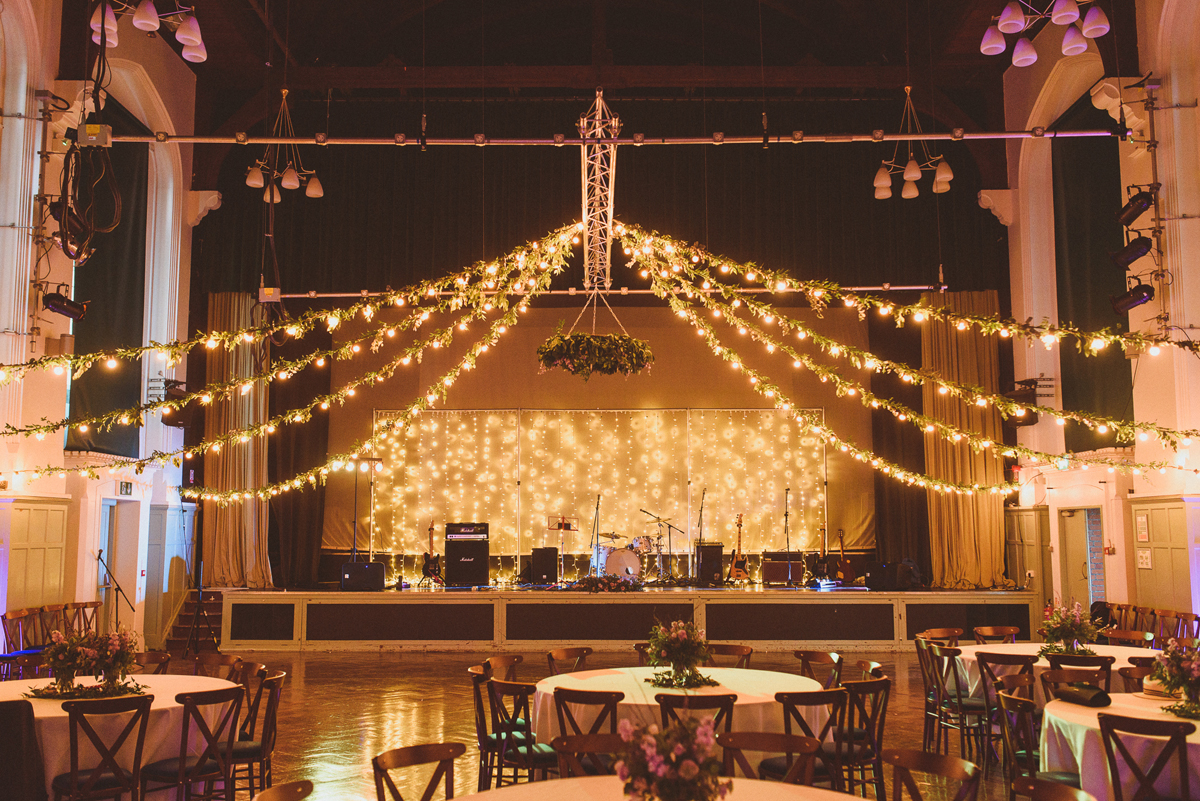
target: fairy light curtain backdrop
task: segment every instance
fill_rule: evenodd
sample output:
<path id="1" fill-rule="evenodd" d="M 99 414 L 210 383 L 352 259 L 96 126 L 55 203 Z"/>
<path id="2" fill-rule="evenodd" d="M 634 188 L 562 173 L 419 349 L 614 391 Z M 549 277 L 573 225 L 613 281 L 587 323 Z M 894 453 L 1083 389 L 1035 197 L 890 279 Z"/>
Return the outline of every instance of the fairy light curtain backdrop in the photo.
<path id="1" fill-rule="evenodd" d="M 599 531 L 624 535 L 623 546 L 639 536 L 657 536 L 658 529 L 646 512 L 669 519 L 677 528 L 670 546 L 684 553 L 698 535 L 700 501 L 704 502 L 704 538 L 718 539 L 733 547 L 738 513 L 743 515 L 743 549 L 755 552 L 785 548 L 783 521 L 785 489 L 790 489 L 790 532 L 792 549 L 817 549 L 825 519 L 824 447 L 791 416 L 776 410 L 659 409 L 655 410 L 494 410 L 434 412 L 421 415 L 415 424 L 387 438 L 377 453 L 384 461 L 375 482 L 373 504 L 376 549 L 391 554 L 416 553 L 428 546 L 428 527 L 433 524 L 438 548 L 445 521 L 489 521 L 492 555 L 526 553 L 533 547 L 554 546 L 568 553 L 587 553 L 599 494 Z M 559 518 L 566 518 L 577 530 L 553 528 Z M 392 420 L 400 412 L 379 412 L 377 421 Z"/>

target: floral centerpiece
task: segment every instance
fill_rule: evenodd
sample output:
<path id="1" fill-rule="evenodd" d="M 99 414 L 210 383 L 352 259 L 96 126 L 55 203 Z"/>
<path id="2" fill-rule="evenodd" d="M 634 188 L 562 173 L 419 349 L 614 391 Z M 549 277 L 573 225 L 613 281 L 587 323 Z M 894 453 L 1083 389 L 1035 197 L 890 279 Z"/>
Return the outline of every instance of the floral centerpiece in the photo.
<path id="1" fill-rule="evenodd" d="M 589 575 L 579 579 L 567 587 L 568 590 L 594 593 L 605 592 L 634 592 L 643 590 L 643 584 L 638 578 L 631 576 L 601 575 Z"/>
<path id="2" fill-rule="evenodd" d="M 54 682 L 48 686 L 31 690 L 29 696 L 43 698 L 97 698 L 139 693 L 144 689 L 135 682 L 128 681 L 128 674 L 134 665 L 138 639 L 136 633 L 122 629 L 108 634 L 90 633 L 66 635 L 58 631 L 51 632 L 51 641 L 42 651 L 44 663 L 53 672 Z M 91 676 L 101 683 L 92 685 L 76 685 L 75 680 L 81 676 Z"/>
<path id="3" fill-rule="evenodd" d="M 1175 704 L 1165 707 L 1164 710 L 1180 717 L 1200 719 L 1200 653 L 1186 649 L 1171 638 L 1166 649 L 1159 655 L 1151 678 L 1160 683 L 1164 691 L 1178 697 L 1181 693 L 1184 699 Z"/>
<path id="4" fill-rule="evenodd" d="M 614 765 L 618 778 L 623 781 L 626 798 L 636 801 L 712 801 L 724 797 L 732 788 L 732 780 L 720 780 L 720 761 L 713 756 L 715 739 L 712 716 L 701 719 L 689 718 L 663 731 L 652 725 L 644 729 L 623 718 L 619 724 L 619 734 L 628 745 L 621 759 Z"/>
<path id="5" fill-rule="evenodd" d="M 1053 654 L 1092 655 L 1096 652 L 1085 646 L 1095 641 L 1098 635 L 1097 629 L 1080 603 L 1076 601 L 1072 606 L 1046 607 L 1042 631 L 1046 643 L 1039 651 L 1039 657 Z"/>
<path id="6" fill-rule="evenodd" d="M 675 620 L 669 626 L 660 624 L 651 629 L 647 651 L 647 662 L 654 667 L 670 667 L 667 671 L 656 672 L 653 677 L 645 680 L 656 687 L 691 688 L 706 686 L 715 686 L 719 683 L 700 674 L 697 669 L 709 657 L 710 653 L 704 630 L 697 628 L 694 623 Z"/>

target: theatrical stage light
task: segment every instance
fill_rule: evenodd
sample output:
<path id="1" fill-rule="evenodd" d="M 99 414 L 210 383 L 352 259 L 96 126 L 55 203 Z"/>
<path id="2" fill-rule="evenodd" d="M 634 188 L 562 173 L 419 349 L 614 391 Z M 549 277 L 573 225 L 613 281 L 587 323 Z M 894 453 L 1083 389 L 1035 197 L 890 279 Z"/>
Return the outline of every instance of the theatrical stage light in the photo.
<path id="1" fill-rule="evenodd" d="M 1154 205 L 1155 195 L 1149 191 L 1143 191 L 1133 195 L 1116 216 L 1118 223 L 1124 227 L 1130 227 L 1137 219 Z"/>
<path id="2" fill-rule="evenodd" d="M 83 319 L 86 313 L 88 302 L 78 302 L 57 291 L 43 296 L 43 308 L 76 321 Z"/>
<path id="3" fill-rule="evenodd" d="M 1128 270 L 1131 264 L 1149 253 L 1153 246 L 1153 241 L 1145 236 L 1139 236 L 1131 241 L 1124 247 L 1110 255 L 1115 266 Z"/>
<path id="4" fill-rule="evenodd" d="M 1148 302 L 1154 298 L 1154 290 L 1152 286 L 1143 283 L 1139 283 L 1125 293 L 1111 297 L 1111 303 L 1115 314 L 1124 315 L 1134 308 Z"/>

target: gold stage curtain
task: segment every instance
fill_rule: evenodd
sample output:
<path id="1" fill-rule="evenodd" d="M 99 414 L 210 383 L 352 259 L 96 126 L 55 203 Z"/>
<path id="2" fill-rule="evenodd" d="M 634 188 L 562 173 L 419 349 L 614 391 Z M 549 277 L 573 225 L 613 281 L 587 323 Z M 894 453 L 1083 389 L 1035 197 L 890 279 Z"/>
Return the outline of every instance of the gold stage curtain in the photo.
<path id="1" fill-rule="evenodd" d="M 1004 575 L 1003 495 L 987 492 L 970 495 L 927 490 L 933 586 L 954 589 L 1009 587 L 1013 585 Z M 922 329 L 922 360 L 925 368 L 961 384 L 980 387 L 992 393 L 999 393 L 999 360 L 997 338 L 985 336 L 973 327 L 961 332 L 951 323 L 930 321 Z M 931 477 L 966 485 L 992 485 L 1003 481 L 1003 464 L 994 447 L 976 452 L 967 444 L 950 442 L 935 432 L 925 435 L 926 473 Z M 923 386 L 924 414 L 954 425 L 964 431 L 976 432 L 997 443 L 1002 442 L 999 412 L 992 406 L 980 407 L 949 394 L 939 394 L 937 384 L 927 381 Z M 963 314 L 998 315 L 997 292 L 991 291 L 926 294 L 922 300 L 932 307 L 943 307 Z"/>
<path id="2" fill-rule="evenodd" d="M 220 587 L 269 588 L 273 586 L 268 554 L 268 503 L 252 497 L 239 503 L 223 506 L 211 501 L 204 502 L 203 530 L 206 585 Z M 205 484 L 215 490 L 252 489 L 267 484 L 267 442 L 260 436 L 243 443 L 235 441 L 222 445 L 220 452 L 205 452 Z M 215 399 L 206 407 L 205 424 L 207 437 L 213 438 L 263 422 L 267 419 L 267 388 L 257 381 L 246 394 L 235 388 L 230 398 Z M 254 375 L 259 369 L 259 360 L 266 358 L 265 343 L 238 344 L 232 351 L 219 347 L 206 351 L 208 383 L 229 381 Z M 238 330 L 258 323 L 253 317 L 255 299 L 249 293 L 211 293 L 209 297 L 208 326 L 210 331 Z"/>

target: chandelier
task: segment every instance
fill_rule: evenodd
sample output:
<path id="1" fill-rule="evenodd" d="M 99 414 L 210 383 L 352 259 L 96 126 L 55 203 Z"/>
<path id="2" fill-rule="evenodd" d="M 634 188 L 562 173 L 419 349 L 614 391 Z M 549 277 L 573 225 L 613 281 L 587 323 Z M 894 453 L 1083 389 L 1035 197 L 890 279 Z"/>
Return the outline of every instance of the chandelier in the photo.
<path id="1" fill-rule="evenodd" d="M 1005 34 L 1021 34 L 1013 47 L 1012 62 L 1016 67 L 1026 67 L 1036 63 L 1038 55 L 1027 33 L 1035 23 L 1048 18 L 1053 24 L 1065 27 L 1061 48 L 1063 55 L 1072 56 L 1086 52 L 1089 40 L 1108 34 L 1110 24 L 1103 10 L 1092 0 L 1054 0 L 1050 3 L 1043 2 L 1044 10 L 1039 10 L 1028 0 L 1012 0 L 1004 8 L 993 24 L 985 31 L 980 46 L 981 52 L 987 55 L 1000 55 L 1008 49 Z M 1081 18 L 1079 6 L 1093 4 Z"/>
<path id="2" fill-rule="evenodd" d="M 917 183 L 925 170 L 934 172 L 933 192 L 939 194 L 948 191 L 954 175 L 950 166 L 941 155 L 931 153 L 926 140 L 919 140 L 920 160 L 912 139 L 907 139 L 907 159 L 902 163 L 900 157 L 901 140 L 897 140 L 892 159 L 883 161 L 874 178 L 875 199 L 889 199 L 892 195 L 892 175 L 900 172 L 904 181 L 901 197 L 905 199 L 915 199 L 919 194 Z M 905 104 L 900 127 L 900 135 L 919 135 L 923 134 L 911 97 L 911 86 L 905 86 Z"/>
<path id="3" fill-rule="evenodd" d="M 264 188 L 263 201 L 276 204 L 282 200 L 280 188 L 292 190 L 305 186 L 305 195 L 314 198 L 323 197 L 323 188 L 314 170 L 305 169 L 301 160 L 299 147 L 295 142 L 295 133 L 287 101 L 288 90 L 283 88 L 280 108 L 272 129 L 272 138 L 289 140 L 282 144 L 268 144 L 262 157 L 248 170 L 245 181 L 248 187 Z M 315 141 L 324 143 L 324 135 L 319 133 Z"/>
<path id="4" fill-rule="evenodd" d="M 149 33 L 158 31 L 164 23 L 173 31 L 176 39 L 183 46 L 181 54 L 184 59 L 194 63 L 206 62 L 207 53 L 193 7 L 181 5 L 171 1 L 172 10 L 160 14 L 152 0 L 143 0 L 136 4 L 122 0 L 101 0 L 91 18 L 92 41 L 98 45 L 103 41 L 107 48 L 118 47 L 117 13 L 132 15 L 132 23 L 135 28 Z"/>

